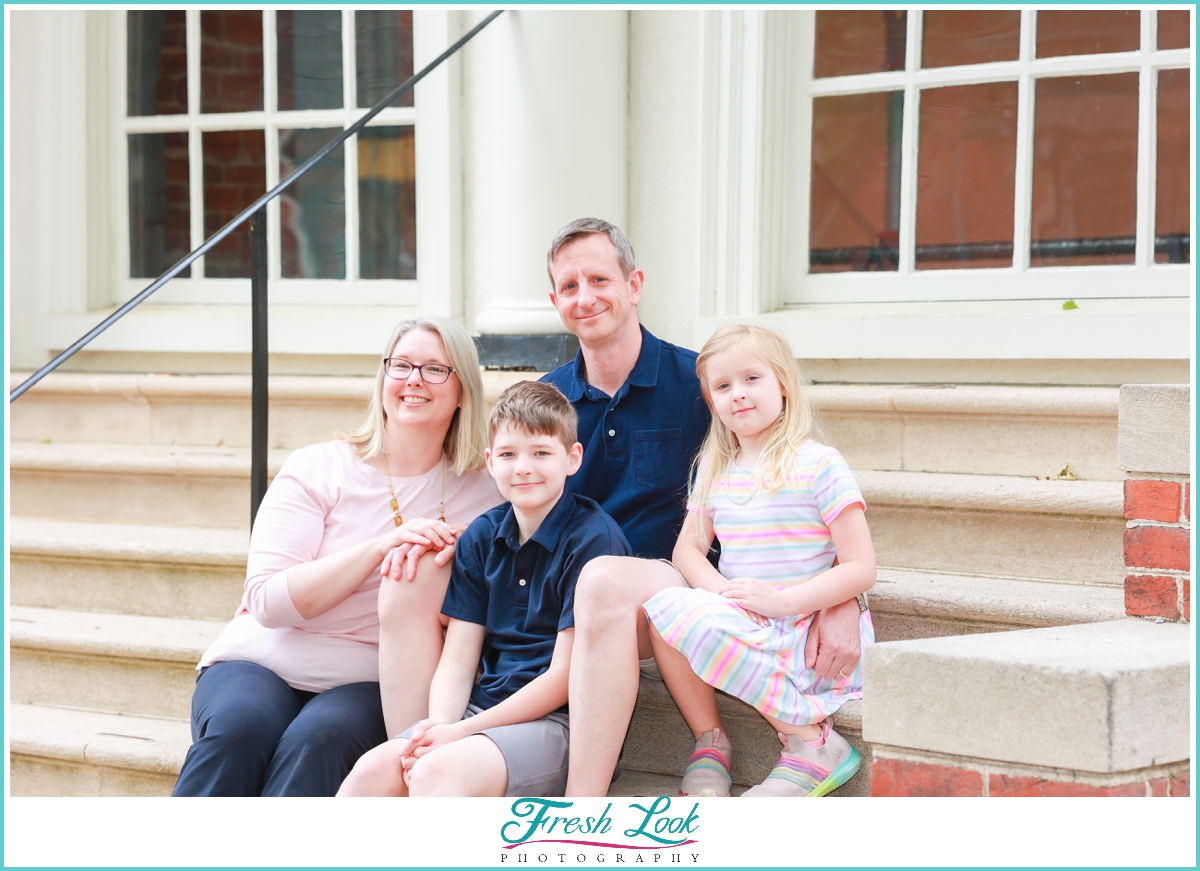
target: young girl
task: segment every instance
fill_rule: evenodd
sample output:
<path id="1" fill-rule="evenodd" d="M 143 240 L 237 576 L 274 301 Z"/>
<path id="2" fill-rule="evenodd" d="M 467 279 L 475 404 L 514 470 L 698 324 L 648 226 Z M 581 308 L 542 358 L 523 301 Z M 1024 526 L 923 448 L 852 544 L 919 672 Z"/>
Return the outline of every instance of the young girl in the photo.
<path id="1" fill-rule="evenodd" d="M 838 451 L 809 439 L 812 418 L 790 346 L 783 338 L 764 328 L 738 325 L 721 329 L 707 341 L 696 362 L 701 389 L 714 414 L 711 428 L 698 457 L 685 520 L 672 557 L 690 587 L 664 590 L 645 603 L 655 655 L 665 682 L 698 742 L 680 787 L 680 795 L 729 795 L 731 747 L 718 713 L 714 686 L 752 704 L 773 725 L 785 749 L 766 781 L 744 793 L 748 796 L 822 796 L 846 782 L 859 767 L 859 754 L 830 727 L 830 717 L 846 700 L 862 696 L 861 664 L 830 681 L 805 666 L 804 647 L 814 612 L 854 598 L 875 584 L 876 564 L 861 494 L 849 469 Z M 859 624 L 863 647 L 875 640 L 869 612 L 863 610 Z M 706 558 L 715 536 L 722 543 L 718 570 Z"/>

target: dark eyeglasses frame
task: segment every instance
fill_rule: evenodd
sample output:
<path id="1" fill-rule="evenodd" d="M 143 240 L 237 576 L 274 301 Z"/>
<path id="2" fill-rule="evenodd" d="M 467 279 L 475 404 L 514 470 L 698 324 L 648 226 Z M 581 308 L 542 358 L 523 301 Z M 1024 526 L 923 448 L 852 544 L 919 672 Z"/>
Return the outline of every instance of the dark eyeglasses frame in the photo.
<path id="1" fill-rule="evenodd" d="M 391 374 L 390 369 L 390 364 L 394 361 L 398 361 L 406 363 L 419 373 L 418 374 L 422 381 L 435 384 L 446 383 L 451 375 L 457 370 L 453 367 L 438 363 L 415 364 L 405 358 L 395 357 L 384 358 L 384 371 L 387 376 L 396 380 L 406 380 L 411 376 L 411 372 L 402 378 Z M 423 370 L 426 366 L 433 366 L 446 369 L 447 373 L 446 378 L 440 381 L 427 377 Z"/>

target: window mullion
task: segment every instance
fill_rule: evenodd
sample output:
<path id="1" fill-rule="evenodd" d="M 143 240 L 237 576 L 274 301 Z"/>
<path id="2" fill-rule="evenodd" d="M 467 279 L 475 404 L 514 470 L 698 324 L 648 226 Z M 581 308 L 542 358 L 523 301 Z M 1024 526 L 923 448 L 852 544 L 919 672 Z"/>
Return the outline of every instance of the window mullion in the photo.
<path id="1" fill-rule="evenodd" d="M 357 150 L 357 134 L 344 143 L 344 176 L 346 280 L 351 283 L 357 282 L 359 276 L 357 179 L 358 175 Z M 354 122 L 357 99 L 357 70 L 355 10 L 347 9 L 343 11 L 343 38 L 344 130 Z"/>
<path id="2" fill-rule="evenodd" d="M 202 138 L 198 123 L 200 114 L 201 84 L 200 45 L 201 41 L 200 19 L 201 11 L 197 9 L 188 9 L 185 14 L 186 30 L 188 98 L 188 138 L 190 205 L 190 242 L 192 251 L 204 242 L 203 163 Z M 191 274 L 194 279 L 204 278 L 204 256 L 193 261 Z"/>
<path id="3" fill-rule="evenodd" d="M 914 73 L 919 69 L 922 14 L 918 11 L 910 11 L 906 19 L 907 28 L 906 41 L 906 83 L 903 91 L 904 97 L 901 143 L 901 159 L 900 210 L 898 232 L 899 274 L 911 274 L 915 269 L 915 250 L 917 159 L 919 145 L 917 103 L 919 92 L 913 82 Z"/>
<path id="4" fill-rule="evenodd" d="M 1150 63 L 1156 40 L 1156 10 L 1141 11 L 1141 50 L 1144 61 L 1139 72 L 1138 98 L 1139 102 L 1138 122 L 1136 220 L 1135 263 L 1139 269 L 1145 269 L 1154 263 L 1154 227 L 1156 152 L 1156 111 L 1157 75 Z"/>
<path id="5" fill-rule="evenodd" d="M 1013 269 L 1020 274 L 1029 268 L 1031 232 L 1030 228 L 1032 201 L 1032 162 L 1034 130 L 1034 78 L 1030 71 L 1030 64 L 1035 54 L 1036 38 L 1036 10 L 1024 10 L 1022 14 L 1019 58 L 1017 126 L 1014 189 L 1013 253 Z"/>

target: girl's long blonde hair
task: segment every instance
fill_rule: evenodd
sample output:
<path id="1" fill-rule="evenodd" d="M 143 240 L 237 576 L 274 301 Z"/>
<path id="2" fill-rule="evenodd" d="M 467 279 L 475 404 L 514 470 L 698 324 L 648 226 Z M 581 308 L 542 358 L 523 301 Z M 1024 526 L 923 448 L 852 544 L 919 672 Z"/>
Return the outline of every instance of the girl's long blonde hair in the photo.
<path id="1" fill-rule="evenodd" d="M 435 316 L 422 316 L 400 321 L 383 350 L 366 419 L 361 426 L 344 437 L 365 460 L 383 453 L 387 413 L 383 410 L 382 397 L 385 374 L 383 360 L 391 355 L 400 339 L 412 330 L 421 329 L 437 335 L 445 347 L 449 364 L 455 371 L 461 386 L 461 405 L 454 414 L 443 442 L 443 450 L 451 465 L 451 470 L 458 475 L 476 471 L 484 466 L 484 452 L 487 445 L 482 381 L 475 343 L 465 329 L 449 319 Z"/>
<path id="2" fill-rule="evenodd" d="M 740 446 L 737 437 L 719 418 L 714 409 L 706 375 L 708 362 L 716 355 L 735 348 L 742 348 L 767 365 L 778 379 L 784 393 L 783 410 L 771 426 L 755 469 L 756 485 L 769 492 L 777 490 L 788 482 L 794 467 L 795 452 L 806 440 L 817 435 L 817 422 L 804 392 L 804 382 L 787 339 L 768 329 L 752 325 L 734 325 L 722 328 L 712 335 L 700 351 L 696 367 L 702 393 L 712 415 L 710 428 L 694 463 L 689 501 L 701 505 L 717 480 L 731 470 Z"/>

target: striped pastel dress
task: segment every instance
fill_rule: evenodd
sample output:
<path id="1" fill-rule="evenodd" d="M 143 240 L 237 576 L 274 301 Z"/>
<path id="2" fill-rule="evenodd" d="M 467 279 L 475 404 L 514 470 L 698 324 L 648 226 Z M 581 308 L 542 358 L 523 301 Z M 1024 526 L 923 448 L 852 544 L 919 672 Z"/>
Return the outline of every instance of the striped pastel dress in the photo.
<path id="1" fill-rule="evenodd" d="M 830 682 L 804 666 L 804 648 L 813 614 L 772 619 L 768 625 L 760 628 L 741 607 L 717 594 L 694 588 L 671 588 L 654 595 L 643 608 L 666 643 L 684 653 L 696 673 L 709 684 L 739 698 L 780 721 L 798 725 L 817 723 L 840 708 L 846 700 L 862 697 L 862 659 L 850 676 Z M 792 478 L 775 493 L 756 492 L 753 472 L 734 467 L 724 479 L 719 479 L 702 504 L 688 503 L 688 510 L 710 517 L 722 550 L 718 570 L 726 577 L 753 577 L 778 588 L 806 581 L 830 568 L 836 555 L 828 525 L 850 504 L 866 506 L 854 477 L 841 455 L 835 449 L 809 440 L 797 450 Z M 873 643 L 875 634 L 868 611 L 860 619 L 862 646 Z"/>

